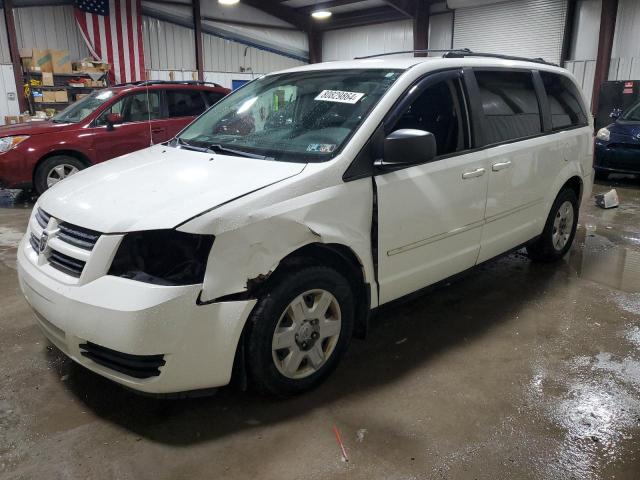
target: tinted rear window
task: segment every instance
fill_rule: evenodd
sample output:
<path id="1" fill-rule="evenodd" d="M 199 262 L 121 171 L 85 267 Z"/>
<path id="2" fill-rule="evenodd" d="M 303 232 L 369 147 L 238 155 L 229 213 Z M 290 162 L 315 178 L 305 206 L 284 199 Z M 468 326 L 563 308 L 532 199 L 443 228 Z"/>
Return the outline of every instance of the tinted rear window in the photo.
<path id="1" fill-rule="evenodd" d="M 562 75 L 546 72 L 540 72 L 548 98 L 551 113 L 553 130 L 576 126 L 587 125 L 587 116 L 582 106 L 580 94 L 572 81 L 568 78 Z"/>
<path id="2" fill-rule="evenodd" d="M 210 91 L 205 91 L 204 93 L 207 99 L 209 106 L 213 105 L 219 101 L 219 100 L 225 96 L 223 93 L 214 92 Z"/>
<path id="3" fill-rule="evenodd" d="M 204 111 L 206 107 L 204 99 L 199 90 L 195 90 L 191 91 L 187 90 L 169 90 L 166 92 L 167 96 L 167 104 L 169 117 L 198 116 Z"/>
<path id="4" fill-rule="evenodd" d="M 531 136 L 542 133 L 540 109 L 533 82 L 532 72 L 494 71 L 477 71 L 476 76 L 479 87 L 482 106 L 486 121 L 484 125 L 484 129 L 488 144 L 497 143 Z"/>

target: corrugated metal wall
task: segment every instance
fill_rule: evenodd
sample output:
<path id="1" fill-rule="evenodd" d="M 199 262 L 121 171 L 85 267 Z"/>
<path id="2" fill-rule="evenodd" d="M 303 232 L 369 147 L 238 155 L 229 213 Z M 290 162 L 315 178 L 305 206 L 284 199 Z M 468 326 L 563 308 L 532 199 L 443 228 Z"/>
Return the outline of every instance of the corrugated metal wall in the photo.
<path id="1" fill-rule="evenodd" d="M 4 9 L 0 9 L 0 101 L 0 125 L 4 124 L 4 115 L 15 115 L 20 114 L 14 77 L 14 72 L 11 60 L 6 29 L 6 25 L 4 21 Z"/>
<path id="2" fill-rule="evenodd" d="M 151 70 L 196 70 L 194 30 L 181 26 L 146 16 L 143 16 L 143 37 L 146 69 Z"/>
<path id="3" fill-rule="evenodd" d="M 640 2 L 637 0 L 619 0 L 616 25 L 612 55 L 612 59 L 609 71 L 609 80 L 640 80 Z"/>
<path id="4" fill-rule="evenodd" d="M 12 65 L 1 64 L 0 67 L 0 124 L 4 124 L 4 115 L 17 115 L 20 113 L 16 90 Z M 12 94 L 13 100 L 9 100 L 9 94 Z"/>
<path id="5" fill-rule="evenodd" d="M 204 70 L 211 72 L 230 72 L 239 73 L 243 70 L 249 72 L 261 74 L 302 65 L 304 62 L 248 46 L 208 34 L 203 34 L 203 46 Z"/>
<path id="6" fill-rule="evenodd" d="M 18 44 L 20 48 L 43 48 L 68 49 L 73 59 L 80 59 L 90 56 L 89 52 L 74 19 L 73 6 L 69 5 L 25 7 L 15 8 L 14 12 Z"/>
<path id="7" fill-rule="evenodd" d="M 542 57 L 549 62 L 560 63 L 567 10 L 567 0 L 514 0 L 506 2 L 477 7 L 459 9 L 455 11 L 453 48 L 469 48 L 475 51 L 516 55 L 531 57 Z"/>
<path id="8" fill-rule="evenodd" d="M 4 20 L 4 9 L 0 8 L 0 64 L 11 64 L 11 59 L 6 28 L 6 24 Z"/>
<path id="9" fill-rule="evenodd" d="M 569 59 L 563 66 L 573 73 L 580 84 L 589 105 L 591 105 L 594 81 L 600 22 L 602 0 L 577 0 L 575 7 L 575 13 L 569 55 Z"/>
<path id="10" fill-rule="evenodd" d="M 428 43 L 428 49 L 447 49 L 452 48 L 453 34 L 453 12 L 446 13 L 432 14 L 429 18 Z M 433 53 L 434 56 L 441 55 Z"/>
<path id="11" fill-rule="evenodd" d="M 284 69 L 304 64 L 304 62 L 270 52 L 247 46 L 237 42 L 221 38 L 207 33 L 203 33 L 203 52 L 205 79 L 230 88 L 232 79 L 250 80 L 256 75 Z M 145 65 L 153 79 L 169 80 L 169 71 L 174 71 L 174 78 L 178 80 L 191 80 L 196 67 L 194 44 L 194 30 L 187 27 L 143 15 L 143 37 L 145 53 Z"/>
<path id="12" fill-rule="evenodd" d="M 413 46 L 413 29 L 411 20 L 399 21 L 367 26 L 345 29 L 333 30 L 323 33 L 323 61 L 350 60 L 355 57 L 401 50 L 411 50 Z"/>
<path id="13" fill-rule="evenodd" d="M 573 73 L 581 87 L 588 105 L 591 105 L 594 81 L 596 60 L 571 60 L 565 62 L 564 67 L 565 68 Z"/>

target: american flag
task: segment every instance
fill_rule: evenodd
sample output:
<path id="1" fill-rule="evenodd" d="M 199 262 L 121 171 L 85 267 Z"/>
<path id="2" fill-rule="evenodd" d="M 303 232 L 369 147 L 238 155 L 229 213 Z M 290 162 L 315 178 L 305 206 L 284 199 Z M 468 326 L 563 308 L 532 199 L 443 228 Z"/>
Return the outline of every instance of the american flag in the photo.
<path id="1" fill-rule="evenodd" d="M 144 63 L 142 33 L 141 0 L 75 0 L 75 17 L 85 41 L 92 55 L 98 60 L 110 63 L 113 67 L 110 74 L 112 82 L 122 83 L 144 79 Z"/>

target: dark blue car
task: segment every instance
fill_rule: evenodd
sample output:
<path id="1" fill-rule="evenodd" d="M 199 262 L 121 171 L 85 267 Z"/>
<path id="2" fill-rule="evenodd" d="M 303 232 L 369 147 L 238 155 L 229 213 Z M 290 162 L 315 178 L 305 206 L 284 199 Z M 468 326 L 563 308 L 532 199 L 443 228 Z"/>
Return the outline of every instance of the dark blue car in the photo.
<path id="1" fill-rule="evenodd" d="M 640 101 L 634 104 L 624 112 L 611 124 L 599 130 L 596 136 L 595 145 L 595 168 L 597 177 L 604 178 L 610 173 L 616 172 L 621 173 L 640 174 Z"/>

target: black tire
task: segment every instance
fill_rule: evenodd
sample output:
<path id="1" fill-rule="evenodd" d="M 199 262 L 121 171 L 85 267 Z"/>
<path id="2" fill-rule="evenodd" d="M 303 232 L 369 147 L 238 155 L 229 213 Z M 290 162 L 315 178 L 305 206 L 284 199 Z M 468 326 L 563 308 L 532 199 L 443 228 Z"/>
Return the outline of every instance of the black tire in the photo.
<path id="1" fill-rule="evenodd" d="M 48 189 L 47 180 L 50 172 L 58 166 L 67 165 L 72 166 L 79 170 L 86 168 L 86 164 L 77 158 L 66 155 L 55 155 L 44 160 L 36 169 L 34 177 L 34 188 L 37 194 L 41 194 Z"/>
<path id="2" fill-rule="evenodd" d="M 313 388 L 325 380 L 336 367 L 349 344 L 352 335 L 354 323 L 354 302 L 350 285 L 342 275 L 332 268 L 321 266 L 309 266 L 280 275 L 273 284 L 259 299 L 248 321 L 248 328 L 246 332 L 246 352 L 247 370 L 250 386 L 259 392 L 280 396 L 287 396 L 297 394 Z M 303 378 L 289 378 L 279 370 L 272 355 L 272 341 L 280 318 L 293 300 L 301 294 L 313 289 L 321 289 L 331 293 L 338 303 L 341 316 L 340 330 L 332 351 L 324 363 L 314 372 Z"/>
<path id="3" fill-rule="evenodd" d="M 575 236 L 579 212 L 579 203 L 575 191 L 571 189 L 564 189 L 558 195 L 552 206 L 542 234 L 534 243 L 529 244 L 526 248 L 528 256 L 534 261 L 549 262 L 557 261 L 563 257 L 571 247 Z M 554 245 L 553 238 L 555 228 L 554 223 L 561 207 L 566 203 L 564 202 L 569 202 L 573 209 L 573 217 L 568 239 L 564 245 L 559 249 Z"/>

